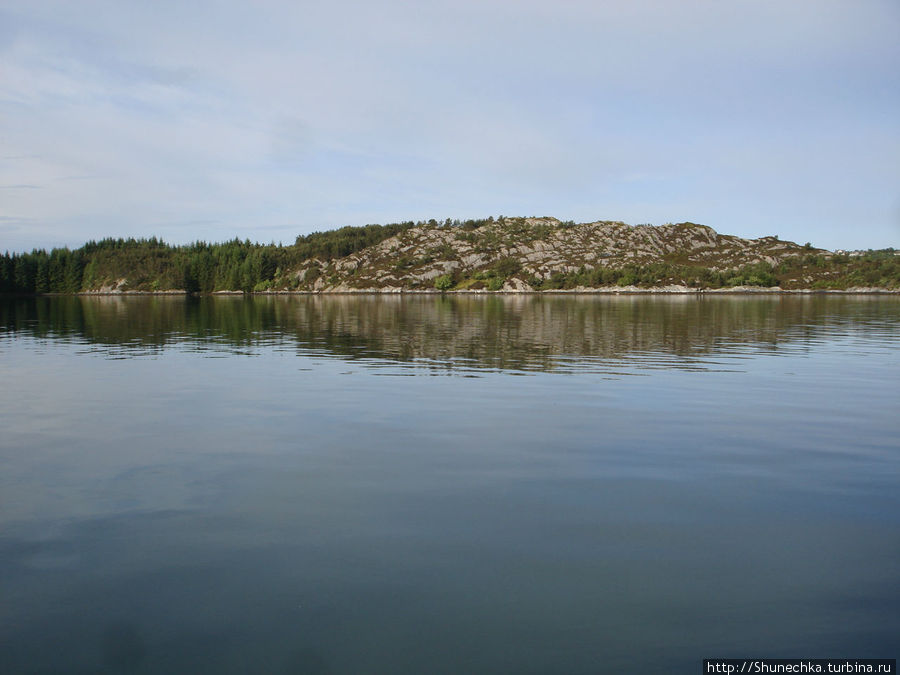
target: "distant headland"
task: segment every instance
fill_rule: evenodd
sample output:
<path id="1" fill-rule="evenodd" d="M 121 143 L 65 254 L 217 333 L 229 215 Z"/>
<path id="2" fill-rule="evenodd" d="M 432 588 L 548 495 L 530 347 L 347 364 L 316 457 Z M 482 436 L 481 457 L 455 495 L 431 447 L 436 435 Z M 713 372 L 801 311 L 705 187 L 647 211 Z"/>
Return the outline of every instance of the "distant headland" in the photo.
<path id="1" fill-rule="evenodd" d="M 266 245 L 237 240 L 216 244 L 201 242 L 175 247 L 156 239 L 103 239 L 72 250 L 67 248 L 0 255 L 0 292 L 17 294 L 230 293 L 502 292 L 798 292 L 803 291 L 900 292 L 900 252 L 890 249 L 859 251 L 830 251 L 769 236 L 752 240 L 721 234 L 709 227 L 692 223 L 630 226 L 620 222 L 600 221 L 579 224 L 548 217 L 502 217 L 477 220 L 410 222 L 342 228 L 298 237 L 293 245 Z"/>

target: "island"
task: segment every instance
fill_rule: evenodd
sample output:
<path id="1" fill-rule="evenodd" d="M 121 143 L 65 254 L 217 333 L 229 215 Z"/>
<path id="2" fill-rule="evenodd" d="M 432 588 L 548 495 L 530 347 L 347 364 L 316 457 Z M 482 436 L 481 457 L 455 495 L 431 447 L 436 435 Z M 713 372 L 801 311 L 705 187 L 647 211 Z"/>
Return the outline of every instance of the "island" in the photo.
<path id="1" fill-rule="evenodd" d="M 900 292 L 900 255 L 893 248 L 859 251 L 831 251 L 770 236 L 748 239 L 719 233 L 710 227 L 689 222 L 660 225 L 630 225 L 612 220 L 578 223 L 547 217 L 502 217 L 473 220 L 438 220 L 347 227 L 299 236 L 293 244 L 261 244 L 239 239 L 215 244 L 200 241 L 176 247 L 155 238 L 93 240 L 76 249 L 60 248 L 0 256 L 0 292 L 9 294 L 232 293 L 324 293 L 657 292 L 680 293 L 713 292 Z"/>

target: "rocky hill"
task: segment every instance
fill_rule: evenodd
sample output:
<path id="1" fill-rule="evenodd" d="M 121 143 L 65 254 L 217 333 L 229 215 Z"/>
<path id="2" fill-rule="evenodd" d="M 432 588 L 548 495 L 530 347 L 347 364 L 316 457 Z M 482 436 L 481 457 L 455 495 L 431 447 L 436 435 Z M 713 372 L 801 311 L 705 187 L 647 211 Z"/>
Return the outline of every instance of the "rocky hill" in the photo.
<path id="1" fill-rule="evenodd" d="M 654 226 L 605 221 L 577 224 L 550 218 L 505 218 L 476 225 L 430 224 L 413 227 L 361 251 L 334 260 L 310 259 L 298 268 L 288 286 L 298 290 L 348 292 L 370 289 L 385 291 L 437 289 L 444 290 L 503 290 L 508 291 L 647 286 L 700 288 L 744 285 L 771 287 L 781 282 L 790 287 L 808 286 L 828 278 L 825 268 L 833 256 L 831 252 L 770 237 L 747 239 L 718 233 L 710 227 L 689 223 Z"/>

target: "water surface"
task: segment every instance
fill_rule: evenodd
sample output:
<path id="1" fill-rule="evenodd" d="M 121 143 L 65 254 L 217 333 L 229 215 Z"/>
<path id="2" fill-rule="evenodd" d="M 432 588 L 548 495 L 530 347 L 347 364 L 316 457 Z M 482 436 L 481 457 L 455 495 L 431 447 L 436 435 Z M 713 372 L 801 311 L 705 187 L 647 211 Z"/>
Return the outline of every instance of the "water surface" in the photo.
<path id="1" fill-rule="evenodd" d="M 900 299 L 892 297 L 353 297 L 263 298 L 62 298 L 0 301 L 0 673 L 86 673 L 524 673 L 699 672 L 701 659 L 723 656 L 895 658 L 900 634 Z"/>

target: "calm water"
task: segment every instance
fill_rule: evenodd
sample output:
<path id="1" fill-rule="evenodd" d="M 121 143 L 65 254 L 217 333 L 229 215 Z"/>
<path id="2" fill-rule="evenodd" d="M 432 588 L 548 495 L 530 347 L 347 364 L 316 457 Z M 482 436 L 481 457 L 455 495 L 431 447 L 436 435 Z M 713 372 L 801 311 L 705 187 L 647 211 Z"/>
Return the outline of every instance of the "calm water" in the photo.
<path id="1" fill-rule="evenodd" d="M 467 298 L 293 297 L 289 298 L 69 298 L 0 301 L 0 673 L 696 673 L 703 657 L 897 657 L 900 635 L 900 297 L 721 298 L 509 297 Z"/>

